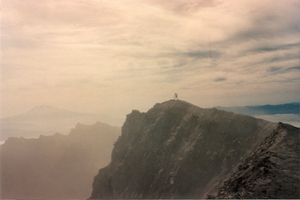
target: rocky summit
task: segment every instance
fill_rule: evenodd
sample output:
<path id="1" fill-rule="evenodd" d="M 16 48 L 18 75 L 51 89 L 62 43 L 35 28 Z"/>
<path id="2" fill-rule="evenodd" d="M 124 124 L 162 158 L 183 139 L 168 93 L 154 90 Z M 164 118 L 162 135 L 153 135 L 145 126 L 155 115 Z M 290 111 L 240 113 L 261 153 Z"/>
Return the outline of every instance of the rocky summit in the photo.
<path id="1" fill-rule="evenodd" d="M 186 102 L 177 100 L 171 100 L 163 103 L 157 104 L 146 113 L 142 113 L 136 110 L 128 115 L 122 129 L 122 133 L 116 142 L 113 150 L 111 162 L 107 167 L 100 169 L 98 175 L 94 178 L 93 189 L 90 199 L 146 198 L 150 199 L 163 198 L 206 198 L 208 194 L 215 194 L 224 181 L 228 179 L 244 158 L 249 157 L 262 141 L 275 130 L 278 124 L 247 116 L 215 109 L 203 109 Z"/>

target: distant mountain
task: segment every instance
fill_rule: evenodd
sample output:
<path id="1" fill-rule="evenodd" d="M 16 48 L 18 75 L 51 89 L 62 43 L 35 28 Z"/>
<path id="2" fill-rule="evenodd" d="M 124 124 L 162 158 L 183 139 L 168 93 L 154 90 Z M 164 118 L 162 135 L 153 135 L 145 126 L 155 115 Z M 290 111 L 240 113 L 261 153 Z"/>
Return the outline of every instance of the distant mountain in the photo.
<path id="1" fill-rule="evenodd" d="M 300 103 L 286 103 L 288 104 L 269 105 L 248 106 L 240 107 L 216 107 L 219 109 L 227 111 L 230 111 L 242 114 L 251 115 L 267 115 L 286 114 L 300 114 Z"/>
<path id="2" fill-rule="evenodd" d="M 154 106 L 148 112 L 144 113 L 134 110 L 127 118 L 122 128 L 122 135 L 117 141 L 112 152 L 112 159 L 109 165 L 101 169 L 94 180 L 91 199 L 135 199 L 139 198 L 152 199 L 185 199 L 194 198 L 199 199 L 204 198 L 209 194 L 216 192 L 223 181 L 227 179 L 244 158 L 250 155 L 260 142 L 276 128 L 277 124 L 247 116 L 215 109 L 203 109 L 189 103 L 177 100 L 171 100 Z"/>
<path id="3" fill-rule="evenodd" d="M 93 125 L 84 125 L 78 123 L 74 129 L 67 135 L 57 134 L 49 136 L 41 136 L 35 139 L 13 138 L 9 138 L 4 144 L 0 146 L 1 172 L 1 192 L 0 199 L 84 199 L 90 195 L 92 188 L 93 179 L 99 168 L 106 166 L 110 161 L 110 156 L 114 143 L 120 134 L 120 128 L 98 122 Z M 45 108 L 33 110 L 32 115 L 40 114 L 47 115 L 56 110 Z"/>
<path id="4" fill-rule="evenodd" d="M 300 199 L 300 192 L 299 188 L 300 184 L 300 145 L 299 143 L 300 129 L 284 124 L 280 123 L 277 129 L 263 141 L 253 153 L 248 157 L 244 161 L 218 191 L 217 198 L 226 199 L 296 199 Z"/>
<path id="5" fill-rule="evenodd" d="M 43 117 L 67 117 L 77 115 L 82 115 L 82 113 L 74 112 L 66 110 L 60 109 L 58 109 L 54 107 L 45 105 L 43 105 L 35 107 L 28 111 L 23 114 L 13 117 L 16 118 L 27 118 L 25 119 L 32 117 L 30 118 Z"/>
<path id="6" fill-rule="evenodd" d="M 43 105 L 35 107 L 28 111 L 22 114 L 7 118 L 0 119 L 0 141 L 5 141 L 9 137 L 37 138 L 41 135 L 51 135 L 56 132 L 67 134 L 70 129 L 77 123 L 93 124 L 98 121 L 106 119 L 104 115 L 98 114 L 89 114 L 70 111 L 55 108 L 50 106 Z"/>
<path id="7" fill-rule="evenodd" d="M 280 121 L 286 123 L 288 123 L 295 126 L 300 127 L 300 103 L 286 103 L 288 104 L 268 105 L 249 106 L 239 107 L 215 107 L 222 110 L 223 110 L 237 113 L 251 116 L 263 119 L 274 122 L 278 122 Z"/>

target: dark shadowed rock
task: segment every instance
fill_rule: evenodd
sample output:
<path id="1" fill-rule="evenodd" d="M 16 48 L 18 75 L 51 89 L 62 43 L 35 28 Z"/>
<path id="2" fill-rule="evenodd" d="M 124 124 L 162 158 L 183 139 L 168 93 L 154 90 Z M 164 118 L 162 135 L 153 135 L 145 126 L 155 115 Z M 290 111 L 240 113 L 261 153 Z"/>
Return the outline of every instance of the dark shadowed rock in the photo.
<path id="1" fill-rule="evenodd" d="M 100 170 L 94 181 L 91 199 L 125 198 L 131 199 L 136 198 L 205 198 L 208 193 L 215 192 L 221 184 L 232 172 L 246 155 L 250 155 L 254 148 L 275 128 L 276 124 L 255 118 L 214 109 L 203 109 L 186 102 L 172 100 L 156 105 L 145 114 L 134 110 L 128 116 L 122 128 L 122 134 L 117 141 L 112 153 L 112 160 L 108 166 Z"/>
<path id="2" fill-rule="evenodd" d="M 110 155 L 115 141 L 120 134 L 120 128 L 111 126 L 99 122 L 93 125 L 84 125 L 78 123 L 74 129 L 67 135 L 57 134 L 50 136 L 41 136 L 37 139 L 10 138 L 0 147 L 1 163 L 1 199 L 83 199 L 91 194 L 93 178 L 99 168 L 107 165 L 110 161 Z"/>
<path id="3" fill-rule="evenodd" d="M 281 199 L 285 198 L 300 199 L 300 161 L 299 157 L 300 149 L 299 142 L 300 136 L 300 132 L 299 128 L 284 124 L 279 123 L 278 128 L 260 144 L 258 148 L 254 151 L 252 155 L 245 159 L 244 163 L 238 166 L 238 168 L 219 190 L 217 197 L 222 199 L 227 198 L 275 199 Z"/>

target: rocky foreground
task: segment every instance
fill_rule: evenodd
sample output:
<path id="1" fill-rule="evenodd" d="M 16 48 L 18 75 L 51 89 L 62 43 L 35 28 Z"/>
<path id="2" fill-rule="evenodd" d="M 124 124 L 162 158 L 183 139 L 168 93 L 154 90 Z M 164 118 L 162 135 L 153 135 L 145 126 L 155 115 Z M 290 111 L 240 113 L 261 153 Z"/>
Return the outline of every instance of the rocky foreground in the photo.
<path id="1" fill-rule="evenodd" d="M 260 143 L 276 129 L 277 124 L 247 116 L 214 109 L 203 109 L 186 102 L 172 100 L 156 105 L 146 113 L 142 113 L 136 110 L 129 114 L 122 128 L 122 134 L 117 141 L 112 152 L 112 161 L 107 167 L 101 169 L 94 180 L 91 199 L 124 199 L 146 198 L 150 199 L 163 198 L 206 198 L 208 194 L 214 194 L 223 183 L 246 157 L 250 156 Z"/>
<path id="2" fill-rule="evenodd" d="M 244 163 L 238 166 L 238 168 L 219 190 L 217 197 L 222 199 L 226 198 L 230 198 L 238 199 L 236 198 L 265 199 L 281 199 L 285 198 L 300 199 L 300 148 L 299 144 L 300 130 L 290 125 L 279 123 L 278 128 L 271 133 L 247 159 L 245 159 Z"/>

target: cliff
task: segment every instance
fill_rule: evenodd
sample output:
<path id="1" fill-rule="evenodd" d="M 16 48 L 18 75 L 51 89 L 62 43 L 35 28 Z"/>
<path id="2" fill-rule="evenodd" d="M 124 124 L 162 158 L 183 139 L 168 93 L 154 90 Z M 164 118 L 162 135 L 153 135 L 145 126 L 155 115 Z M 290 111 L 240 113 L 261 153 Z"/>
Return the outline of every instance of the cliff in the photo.
<path id="1" fill-rule="evenodd" d="M 9 138 L 0 148 L 1 170 L 1 199 L 82 199 L 91 194 L 93 178 L 99 168 L 106 166 L 110 161 L 110 156 L 114 143 L 121 131 L 119 127 L 113 127 L 99 122 L 93 125 L 84 125 L 78 123 L 74 129 L 67 135 L 57 134 L 50 136 L 41 136 L 35 139 L 13 138 Z"/>
<path id="2" fill-rule="evenodd" d="M 93 189 L 90 199 L 126 198 L 128 199 L 137 198 L 205 198 L 207 194 L 216 192 L 218 188 L 240 163 L 242 159 L 250 154 L 260 142 L 276 128 L 276 124 L 252 117 L 214 109 L 203 109 L 183 101 L 170 100 L 161 104 L 157 104 L 145 114 L 135 110 L 128 116 L 122 128 L 122 133 L 116 143 L 112 152 L 112 159 L 109 165 L 99 171 L 98 175 L 94 178 Z"/>
<path id="3" fill-rule="evenodd" d="M 299 145 L 300 133 L 300 129 L 286 124 L 279 123 L 278 128 L 272 132 L 272 134 L 267 137 L 250 156 L 246 158 L 243 164 L 239 165 L 237 169 L 219 190 L 217 197 L 222 199 L 226 198 L 261 199 L 300 199 L 300 161 L 299 156 L 300 149 Z"/>

